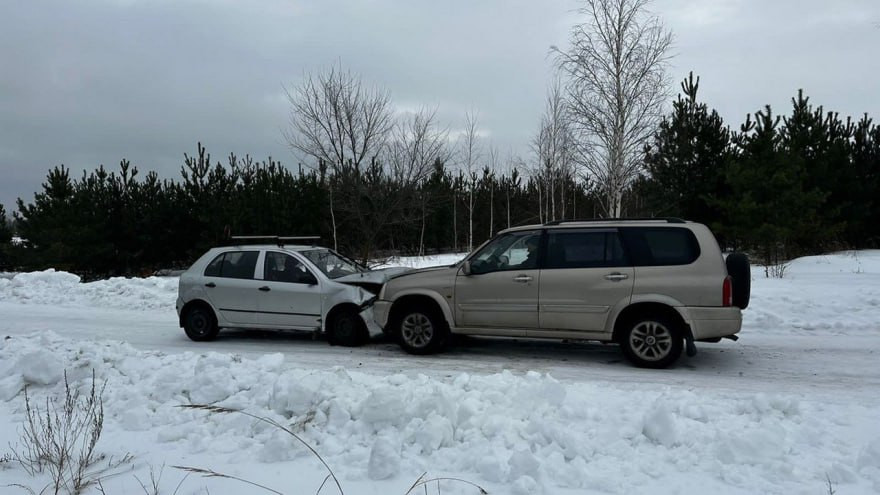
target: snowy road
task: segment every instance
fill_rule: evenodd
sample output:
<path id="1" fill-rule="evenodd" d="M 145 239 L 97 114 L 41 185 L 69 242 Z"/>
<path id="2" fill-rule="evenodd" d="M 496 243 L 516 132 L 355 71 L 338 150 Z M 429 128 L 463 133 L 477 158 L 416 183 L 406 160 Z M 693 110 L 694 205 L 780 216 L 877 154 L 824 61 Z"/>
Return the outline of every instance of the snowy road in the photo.
<path id="1" fill-rule="evenodd" d="M 245 419 L 180 412 L 179 404 L 204 402 L 244 409 L 289 425 L 303 425 L 301 433 L 342 477 L 348 494 L 404 493 L 421 472 L 470 480 L 496 493 L 718 493 L 829 493 L 828 482 L 837 493 L 880 493 L 880 265 L 880 251 L 800 259 L 791 265 L 785 279 L 765 279 L 755 270 L 752 300 L 739 341 L 698 345 L 699 353 L 664 371 L 631 368 L 614 345 L 578 342 L 462 338 L 441 355 L 407 356 L 396 344 L 378 339 L 361 348 L 334 347 L 299 333 L 223 331 L 216 342 L 196 343 L 187 339 L 175 320 L 176 279 L 115 279 L 84 284 L 70 274 L 45 272 L 0 279 L 0 445 L 14 444 L 23 416 L 21 387 L 28 383 L 35 397 L 56 396 L 62 369 L 72 370 L 72 379 L 82 387 L 91 368 L 110 384 L 105 399 L 108 421 L 103 448 L 111 454 L 134 453 L 133 474 L 107 480 L 108 493 L 142 493 L 133 476 L 148 479 L 150 467 L 177 463 L 211 468 L 282 489 L 286 493 L 314 493 L 324 477 L 323 468 L 298 445 Z M 189 478 L 180 493 L 257 493 L 229 481 Z M 21 483 L 39 489 L 46 484 L 0 462 L 0 493 L 19 493 L 3 483 Z M 476 494 L 468 484 L 445 483 L 442 494 Z M 172 493 L 183 476 L 175 471 L 162 481 L 163 493 Z"/>
<path id="2" fill-rule="evenodd" d="M 828 399 L 843 393 L 880 392 L 880 339 L 875 336 L 849 336 L 834 339 L 824 335 L 763 335 L 763 330 L 745 327 L 738 342 L 725 341 L 715 344 L 698 344 L 698 355 L 692 358 L 684 357 L 674 369 L 659 371 L 632 368 L 623 358 L 617 346 L 594 343 L 564 343 L 556 341 L 495 339 L 470 337 L 462 339 L 442 354 L 424 357 L 406 355 L 396 344 L 379 339 L 362 348 L 334 347 L 303 333 L 223 331 L 216 342 L 198 343 L 190 341 L 178 326 L 175 313 L 112 309 L 93 310 L 88 308 L 0 303 L 0 335 L 24 335 L 47 330 L 75 340 L 105 340 L 122 341 L 142 350 L 169 353 L 196 352 L 223 352 L 255 358 L 268 353 L 282 353 L 292 366 L 321 370 L 338 366 L 381 375 L 421 373 L 440 378 L 462 373 L 489 374 L 504 370 L 548 373 L 558 380 L 580 382 L 654 383 L 700 389 L 798 393 Z"/>

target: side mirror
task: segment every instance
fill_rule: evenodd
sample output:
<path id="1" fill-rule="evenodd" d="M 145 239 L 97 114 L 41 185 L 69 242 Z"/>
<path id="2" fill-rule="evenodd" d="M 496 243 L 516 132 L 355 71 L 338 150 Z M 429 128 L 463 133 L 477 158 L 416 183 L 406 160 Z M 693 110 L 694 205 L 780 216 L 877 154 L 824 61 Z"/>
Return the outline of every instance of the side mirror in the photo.
<path id="1" fill-rule="evenodd" d="M 471 275 L 471 266 L 470 261 L 464 261 L 461 266 L 460 270 L 463 275 L 467 276 Z"/>

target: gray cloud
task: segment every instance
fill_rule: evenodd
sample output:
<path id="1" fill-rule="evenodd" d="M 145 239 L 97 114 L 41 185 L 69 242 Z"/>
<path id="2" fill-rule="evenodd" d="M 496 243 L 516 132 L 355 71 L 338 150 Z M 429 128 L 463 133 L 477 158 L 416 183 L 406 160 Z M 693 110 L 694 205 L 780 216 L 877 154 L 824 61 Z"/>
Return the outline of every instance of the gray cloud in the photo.
<path id="1" fill-rule="evenodd" d="M 194 153 L 197 140 L 206 144 L 216 160 L 230 152 L 262 159 L 270 155 L 292 166 L 297 160 L 284 145 L 281 132 L 288 120 L 282 85 L 295 85 L 306 72 L 318 70 L 338 61 L 372 83 L 388 88 L 398 108 L 438 107 L 438 117 L 453 130 L 462 125 L 466 110 L 478 110 L 482 128 L 500 150 L 525 154 L 541 113 L 546 86 L 552 75 L 549 45 L 565 45 L 568 30 L 576 18 L 574 0 L 544 1 L 443 2 L 375 0 L 362 2 L 269 0 L 262 2 L 206 1 L 58 1 L 50 2 L 9 2 L 0 18 L 0 200 L 10 211 L 17 196 L 30 201 L 50 168 L 65 163 L 77 174 L 100 164 L 111 167 L 126 157 L 144 171 L 155 170 L 165 177 L 177 177 L 184 153 Z M 880 71 L 874 52 L 880 43 L 879 15 L 875 0 L 819 1 L 739 1 L 657 0 L 652 6 L 677 36 L 671 78 L 677 82 L 691 70 L 702 77 L 701 96 L 734 126 L 767 102 L 783 113 L 799 87 L 817 103 L 845 114 L 880 114 L 876 81 Z"/>

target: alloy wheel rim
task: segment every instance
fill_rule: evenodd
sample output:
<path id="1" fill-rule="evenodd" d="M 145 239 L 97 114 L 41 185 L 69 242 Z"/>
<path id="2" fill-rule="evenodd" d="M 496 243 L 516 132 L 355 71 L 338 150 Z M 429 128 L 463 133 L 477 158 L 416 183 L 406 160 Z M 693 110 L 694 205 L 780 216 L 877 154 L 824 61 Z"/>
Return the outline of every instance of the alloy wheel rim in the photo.
<path id="1" fill-rule="evenodd" d="M 423 314 L 419 313 L 413 313 L 406 316 L 402 322 L 401 333 L 404 341 L 409 345 L 416 348 L 425 348 L 431 341 L 434 334 L 433 326 L 429 318 Z"/>
<path id="2" fill-rule="evenodd" d="M 669 329 L 664 325 L 655 321 L 645 321 L 638 324 L 631 333 L 629 339 L 630 347 L 637 356 L 642 359 L 648 361 L 658 361 L 668 356 L 671 351 L 673 344 L 673 336 Z"/>

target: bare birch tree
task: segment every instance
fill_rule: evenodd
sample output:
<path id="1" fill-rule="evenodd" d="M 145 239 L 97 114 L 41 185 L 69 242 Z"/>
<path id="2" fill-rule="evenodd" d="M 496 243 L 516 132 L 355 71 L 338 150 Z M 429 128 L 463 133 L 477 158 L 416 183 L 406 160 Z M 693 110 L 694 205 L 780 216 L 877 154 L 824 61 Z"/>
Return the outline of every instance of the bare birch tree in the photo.
<path id="1" fill-rule="evenodd" d="M 557 195 L 559 200 L 562 218 L 565 214 L 565 187 L 572 175 L 574 145 L 568 109 L 560 79 L 556 79 L 548 91 L 545 111 L 542 117 L 538 132 L 532 142 L 532 148 L 536 156 L 538 163 L 536 170 L 543 185 L 545 203 L 542 208 L 547 220 L 555 220 L 559 218 L 557 214 Z"/>
<path id="2" fill-rule="evenodd" d="M 622 194 L 641 170 L 643 146 L 654 131 L 660 119 L 664 103 L 669 97 L 669 86 L 666 73 L 672 36 L 657 17 L 647 11 L 648 0 L 587 0 L 580 11 L 586 18 L 586 22 L 573 26 L 570 37 L 570 47 L 566 52 L 554 47 L 559 66 L 567 78 L 567 93 L 578 144 L 578 162 L 602 191 L 602 203 L 606 216 L 617 217 L 622 215 Z"/>
<path id="3" fill-rule="evenodd" d="M 462 168 L 466 175 L 468 222 L 468 252 L 473 251 L 473 228 L 474 196 L 477 180 L 477 171 L 482 154 L 481 144 L 479 139 L 478 122 L 477 114 L 473 111 L 469 111 L 466 115 L 465 129 L 460 136 L 459 141 L 459 157 Z"/>

